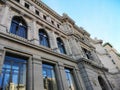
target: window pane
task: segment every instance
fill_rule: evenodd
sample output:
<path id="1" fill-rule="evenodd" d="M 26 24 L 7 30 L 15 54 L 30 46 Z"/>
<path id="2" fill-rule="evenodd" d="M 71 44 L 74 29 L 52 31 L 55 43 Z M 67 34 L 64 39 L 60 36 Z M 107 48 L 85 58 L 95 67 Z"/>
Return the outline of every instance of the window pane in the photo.
<path id="1" fill-rule="evenodd" d="M 74 82 L 72 73 L 71 72 L 69 69 L 65 69 L 66 77 L 66 79 L 68 84 L 69 90 L 75 90 Z"/>
<path id="2" fill-rule="evenodd" d="M 23 38 L 27 38 L 26 32 L 26 28 L 23 26 L 19 26 L 19 31 L 18 29 L 17 35 L 23 37 Z"/>
<path id="3" fill-rule="evenodd" d="M 18 29 L 18 24 L 14 22 L 12 22 L 10 30 L 11 33 L 16 34 L 16 32 Z"/>
<path id="4" fill-rule="evenodd" d="M 57 38 L 57 44 L 60 51 L 60 53 L 66 54 L 63 42 L 62 41 L 60 38 Z"/>
<path id="5" fill-rule="evenodd" d="M 48 47 L 49 47 L 49 42 L 48 37 L 45 31 L 43 30 L 42 29 L 39 33 L 39 39 L 40 45 L 42 45 Z"/>
<path id="6" fill-rule="evenodd" d="M 2 73 L 0 77 L 0 88 L 2 88 L 2 90 L 9 90 L 11 85 L 15 87 L 13 88 L 16 90 L 18 90 L 18 88 L 24 90 L 26 90 L 26 60 L 19 58 L 18 58 L 11 56 L 6 56 L 5 59 L 4 64 L 2 69 Z"/>
<path id="7" fill-rule="evenodd" d="M 44 64 L 43 65 L 43 75 L 44 89 L 47 90 L 57 90 L 57 85 L 55 76 L 54 67 L 52 65 Z"/>
<path id="8" fill-rule="evenodd" d="M 23 20 L 22 17 L 15 16 L 15 18 L 14 16 L 11 24 L 10 31 L 10 32 L 21 37 L 26 38 L 27 38 L 27 26 L 25 20 L 24 22 L 24 18 Z"/>

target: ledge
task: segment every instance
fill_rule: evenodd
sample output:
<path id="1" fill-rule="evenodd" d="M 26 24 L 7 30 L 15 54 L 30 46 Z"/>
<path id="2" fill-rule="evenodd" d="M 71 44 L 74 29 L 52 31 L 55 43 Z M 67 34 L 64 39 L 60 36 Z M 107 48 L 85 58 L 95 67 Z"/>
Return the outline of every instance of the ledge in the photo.
<path id="1" fill-rule="evenodd" d="M 75 60 L 74 59 L 69 57 L 69 56 L 62 54 L 57 53 L 53 51 L 49 48 L 47 48 L 43 46 L 39 45 L 41 46 L 36 45 L 32 43 L 28 40 L 13 34 L 0 32 L 0 37 L 3 38 L 13 41 L 17 43 L 20 43 L 21 44 L 35 49 L 38 50 L 48 53 L 52 55 L 54 55 L 61 58 L 65 59 L 69 61 L 71 61 L 75 63 L 77 61 Z"/>
<path id="2" fill-rule="evenodd" d="M 108 71 L 108 69 L 103 66 L 100 64 L 99 64 L 96 62 L 89 59 L 83 58 L 79 58 L 81 59 L 77 60 L 78 64 L 80 62 L 88 64 L 93 66 L 94 67 L 105 70 L 106 71 Z"/>
<path id="3" fill-rule="evenodd" d="M 44 3 L 40 0 L 39 1 L 37 0 L 30 0 L 32 1 L 43 9 L 47 12 L 51 12 L 50 13 L 61 21 L 62 20 L 60 15 L 58 14 L 50 8 Z"/>

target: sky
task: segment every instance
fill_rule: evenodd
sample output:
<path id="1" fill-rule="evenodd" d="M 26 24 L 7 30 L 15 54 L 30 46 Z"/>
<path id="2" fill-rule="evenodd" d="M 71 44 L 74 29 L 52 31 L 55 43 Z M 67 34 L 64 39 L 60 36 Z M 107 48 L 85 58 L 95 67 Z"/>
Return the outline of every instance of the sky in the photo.
<path id="1" fill-rule="evenodd" d="M 82 27 L 88 32 L 91 34 L 91 38 L 93 38 L 97 37 L 98 39 L 102 39 L 104 43 L 107 42 L 109 42 L 119 53 L 120 51 L 120 18 L 120 0 L 42 0 L 43 2 L 55 11 L 62 16 L 63 13 L 65 13 L 72 18 L 75 22 L 77 26 Z"/>

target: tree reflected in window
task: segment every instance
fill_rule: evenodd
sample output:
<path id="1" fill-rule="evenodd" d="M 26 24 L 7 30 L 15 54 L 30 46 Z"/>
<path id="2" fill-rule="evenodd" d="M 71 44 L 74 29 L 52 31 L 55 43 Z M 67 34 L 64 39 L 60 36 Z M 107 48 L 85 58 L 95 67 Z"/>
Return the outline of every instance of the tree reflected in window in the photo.
<path id="1" fill-rule="evenodd" d="M 4 64 L 2 70 L 2 72 L 0 76 L 0 90 L 11 90 L 10 88 L 12 88 L 12 90 L 22 90 L 20 89 L 25 90 L 26 90 L 26 60 L 19 58 L 18 58 L 11 56 L 6 56 L 5 59 Z"/>
<path id="2" fill-rule="evenodd" d="M 43 69 L 43 73 L 42 71 L 43 75 L 44 89 L 47 90 L 58 90 L 57 87 L 56 79 L 55 76 L 54 67 L 51 65 L 45 64 L 44 63 L 42 67 Z"/>
<path id="3" fill-rule="evenodd" d="M 57 44 L 60 51 L 60 53 L 66 54 L 66 53 L 63 41 L 59 38 L 57 38 Z"/>
<path id="4" fill-rule="evenodd" d="M 21 37 L 26 38 L 27 38 L 27 25 L 25 21 L 22 17 L 18 16 L 14 16 L 11 23 L 10 32 Z"/>
<path id="5" fill-rule="evenodd" d="M 39 41 L 40 45 L 42 45 L 48 47 L 49 47 L 49 43 L 48 36 L 44 29 L 40 29 L 39 32 Z"/>

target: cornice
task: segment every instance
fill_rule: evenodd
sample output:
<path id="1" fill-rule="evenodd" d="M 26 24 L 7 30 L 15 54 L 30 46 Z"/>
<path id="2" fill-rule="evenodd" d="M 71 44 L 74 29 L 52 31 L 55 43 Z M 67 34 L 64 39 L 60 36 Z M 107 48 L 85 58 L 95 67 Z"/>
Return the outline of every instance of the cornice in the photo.
<path id="1" fill-rule="evenodd" d="M 60 15 L 53 10 L 40 0 L 39 1 L 35 0 L 30 0 L 32 1 L 40 7 L 47 12 L 48 12 L 55 17 L 61 21 L 62 19 Z"/>
<path id="2" fill-rule="evenodd" d="M 84 34 L 84 32 L 81 28 L 76 25 L 72 26 L 79 32 L 83 34 Z"/>
<path id="3" fill-rule="evenodd" d="M 67 14 L 63 13 L 62 19 L 63 21 L 67 21 L 73 25 L 75 24 L 75 21 L 68 16 Z"/>

